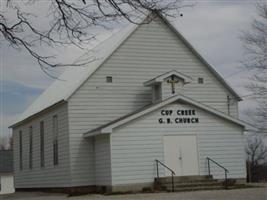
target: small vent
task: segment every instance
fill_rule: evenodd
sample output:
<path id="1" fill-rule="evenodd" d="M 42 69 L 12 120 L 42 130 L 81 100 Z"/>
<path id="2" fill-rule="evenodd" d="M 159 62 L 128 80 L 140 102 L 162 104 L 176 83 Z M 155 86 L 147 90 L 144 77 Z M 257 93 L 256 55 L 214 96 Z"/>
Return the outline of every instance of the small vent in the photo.
<path id="1" fill-rule="evenodd" d="M 204 79 L 202 78 L 198 78 L 198 82 L 199 84 L 203 84 L 204 83 Z"/>
<path id="2" fill-rule="evenodd" d="M 112 76 L 107 76 L 106 79 L 107 84 L 108 83 L 112 83 L 113 81 Z"/>

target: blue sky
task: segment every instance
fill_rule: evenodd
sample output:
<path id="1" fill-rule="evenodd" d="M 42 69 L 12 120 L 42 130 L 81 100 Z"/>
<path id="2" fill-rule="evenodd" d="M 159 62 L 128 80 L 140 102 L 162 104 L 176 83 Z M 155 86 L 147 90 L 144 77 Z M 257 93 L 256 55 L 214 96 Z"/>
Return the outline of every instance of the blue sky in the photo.
<path id="1" fill-rule="evenodd" d="M 220 72 L 239 94 L 246 96 L 247 92 L 244 88 L 244 83 L 247 82 L 248 73 L 246 71 L 235 74 L 237 71 L 241 71 L 240 64 L 243 54 L 242 44 L 239 39 L 240 31 L 249 29 L 251 20 L 255 15 L 255 10 L 252 3 L 245 3 L 241 1 L 228 1 L 216 3 L 208 1 L 203 1 L 192 8 L 187 8 L 182 10 L 184 17 L 172 20 L 179 30 L 214 67 L 219 72 Z M 1 64 L 1 87 L 0 91 L 1 103 L 1 130 L 0 134 L 5 135 L 9 133 L 8 127 L 16 117 L 24 111 L 45 88 L 54 80 L 44 74 L 35 61 L 23 51 L 17 51 L 8 46 L 4 43 L 0 41 L 1 47 Z M 63 59 L 78 53 L 65 49 L 61 55 Z M 241 111 L 250 104 L 250 100 L 245 99 L 240 105 Z"/>
<path id="2" fill-rule="evenodd" d="M 6 80 L 2 82 L 3 86 L 3 90 L 0 91 L 0 95 L 3 96 L 3 102 L 4 106 L 2 112 L 5 115 L 13 115 L 18 114 L 24 111 L 26 107 L 28 107 L 31 102 L 44 90 L 42 89 L 24 85 L 15 81 L 7 80 Z"/>

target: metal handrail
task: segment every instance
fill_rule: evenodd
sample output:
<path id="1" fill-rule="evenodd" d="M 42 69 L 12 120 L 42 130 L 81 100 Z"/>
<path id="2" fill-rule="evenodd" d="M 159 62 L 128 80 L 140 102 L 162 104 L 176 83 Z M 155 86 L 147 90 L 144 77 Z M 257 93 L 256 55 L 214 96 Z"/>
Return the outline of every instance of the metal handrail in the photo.
<path id="1" fill-rule="evenodd" d="M 227 190 L 228 186 L 227 173 L 229 173 L 229 170 L 224 167 L 223 166 L 212 159 L 208 157 L 207 156 L 208 164 L 208 174 L 211 175 L 210 168 L 210 161 L 211 161 L 224 170 L 225 174 L 225 187 Z"/>
<path id="2" fill-rule="evenodd" d="M 175 172 L 167 166 L 160 161 L 156 159 L 155 160 L 157 168 L 157 177 L 159 180 L 159 169 L 158 164 L 160 164 L 171 172 L 172 180 L 172 192 L 174 192 L 174 177 L 173 177 L 175 174 Z"/>

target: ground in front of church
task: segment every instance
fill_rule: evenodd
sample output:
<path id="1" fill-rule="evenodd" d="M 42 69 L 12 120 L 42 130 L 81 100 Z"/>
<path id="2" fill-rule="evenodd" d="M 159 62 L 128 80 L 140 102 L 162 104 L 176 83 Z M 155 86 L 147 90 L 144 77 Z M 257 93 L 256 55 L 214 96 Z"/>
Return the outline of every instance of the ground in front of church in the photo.
<path id="1" fill-rule="evenodd" d="M 127 200 L 178 200 L 176 199 L 183 200 L 226 200 L 224 199 L 231 200 L 267 200 L 267 187 L 263 188 L 252 188 L 246 189 L 224 190 L 200 191 L 190 192 L 168 193 L 157 193 L 137 194 L 115 195 L 86 195 L 71 197 L 66 196 L 68 195 L 60 194 L 45 193 L 29 192 L 18 192 L 14 194 L 0 196 L 0 200 L 68 200 Z"/>

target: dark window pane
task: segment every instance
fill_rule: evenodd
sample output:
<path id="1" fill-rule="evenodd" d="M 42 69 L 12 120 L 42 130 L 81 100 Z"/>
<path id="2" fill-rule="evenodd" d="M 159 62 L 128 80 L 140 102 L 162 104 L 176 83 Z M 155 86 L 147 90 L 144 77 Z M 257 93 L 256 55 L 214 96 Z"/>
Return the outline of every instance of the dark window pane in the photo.
<path id="1" fill-rule="evenodd" d="M 106 79 L 107 84 L 108 83 L 112 83 L 113 81 L 112 77 L 111 76 L 107 76 Z"/>
<path id="2" fill-rule="evenodd" d="M 23 152 L 22 139 L 22 131 L 20 131 L 19 134 L 19 158 L 20 170 L 24 169 L 23 168 L 23 159 L 22 161 L 23 157 L 22 159 Z"/>
<path id="3" fill-rule="evenodd" d="M 202 78 L 198 78 L 198 82 L 199 84 L 203 84 L 204 83 L 204 79 Z"/>
<path id="4" fill-rule="evenodd" d="M 45 163 L 44 156 L 44 123 L 42 120 L 40 123 L 40 151 L 41 167 L 44 167 Z"/>
<path id="5" fill-rule="evenodd" d="M 29 129 L 29 168 L 32 169 L 32 149 L 33 145 L 32 147 L 33 143 L 33 132 L 32 125 Z"/>
<path id="6" fill-rule="evenodd" d="M 54 165 L 58 165 L 58 119 L 57 115 L 54 115 L 53 118 L 53 161 Z"/>

